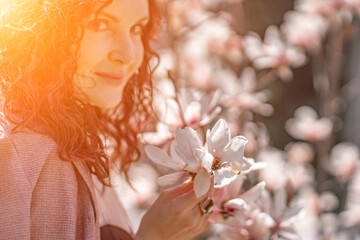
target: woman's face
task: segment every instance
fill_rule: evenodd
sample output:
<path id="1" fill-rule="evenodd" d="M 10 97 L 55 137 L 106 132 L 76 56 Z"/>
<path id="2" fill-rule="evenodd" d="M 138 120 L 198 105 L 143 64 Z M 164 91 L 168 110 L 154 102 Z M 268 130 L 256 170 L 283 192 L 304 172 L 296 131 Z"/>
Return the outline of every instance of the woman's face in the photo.
<path id="1" fill-rule="evenodd" d="M 112 2 L 100 11 L 97 16 L 92 16 L 87 22 L 79 50 L 78 69 L 74 76 L 73 82 L 76 94 L 85 101 L 95 106 L 106 109 L 114 107 L 120 103 L 125 85 L 141 65 L 143 60 L 144 53 L 144 49 L 142 41 L 142 32 L 149 20 L 149 7 L 148 0 L 112 0 Z"/>

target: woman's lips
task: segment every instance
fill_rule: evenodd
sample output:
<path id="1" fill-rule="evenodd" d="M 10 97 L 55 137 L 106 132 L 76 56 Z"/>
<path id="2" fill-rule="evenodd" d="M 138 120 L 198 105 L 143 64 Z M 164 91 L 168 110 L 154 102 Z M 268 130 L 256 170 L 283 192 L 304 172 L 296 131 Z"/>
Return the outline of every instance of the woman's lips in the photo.
<path id="1" fill-rule="evenodd" d="M 121 85 L 125 76 L 126 75 L 122 73 L 104 72 L 95 72 L 95 76 L 96 75 L 102 80 L 113 85 Z"/>

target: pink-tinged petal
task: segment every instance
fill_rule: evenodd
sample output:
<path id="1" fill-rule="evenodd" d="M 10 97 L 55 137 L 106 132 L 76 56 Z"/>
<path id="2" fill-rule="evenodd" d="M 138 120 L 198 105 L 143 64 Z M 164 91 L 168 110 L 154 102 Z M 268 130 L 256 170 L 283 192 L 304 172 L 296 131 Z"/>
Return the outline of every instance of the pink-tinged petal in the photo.
<path id="1" fill-rule="evenodd" d="M 147 145 L 144 149 L 149 159 L 158 164 L 175 170 L 181 170 L 184 168 L 185 164 L 176 160 L 172 159 L 169 155 L 159 148 L 151 145 Z"/>
<path id="2" fill-rule="evenodd" d="M 194 164 L 200 165 L 196 159 L 197 158 L 187 158 L 183 152 L 182 153 L 180 146 L 179 148 L 177 144 L 174 140 L 172 143 L 172 144 L 175 154 L 187 165 L 191 164 L 195 165 Z"/>
<path id="3" fill-rule="evenodd" d="M 293 207 L 292 207 L 286 210 L 285 212 L 282 216 L 282 222 L 284 222 L 298 215 L 303 209 L 303 207 L 301 206 L 295 206 Z"/>
<path id="4" fill-rule="evenodd" d="M 201 117 L 200 113 L 201 109 L 201 106 L 199 102 L 191 102 L 186 108 L 184 114 L 185 121 L 187 125 L 191 125 L 200 121 Z"/>
<path id="5" fill-rule="evenodd" d="M 272 208 L 271 204 L 272 202 L 270 194 L 267 190 L 264 190 L 261 194 L 260 200 L 259 198 L 257 201 L 258 205 L 262 211 L 267 213 L 270 214 L 270 209 Z"/>
<path id="6" fill-rule="evenodd" d="M 174 140 L 171 144 L 170 149 L 170 156 L 173 160 L 173 161 L 178 163 L 178 165 L 182 166 L 182 170 L 186 165 L 185 162 L 182 160 L 176 152 L 174 146 Z"/>
<path id="7" fill-rule="evenodd" d="M 244 154 L 245 145 L 246 145 L 248 141 L 245 137 L 239 136 L 237 136 L 233 138 L 226 147 L 222 156 L 221 155 L 222 161 L 223 162 L 231 162 L 242 161 Z M 247 169 L 242 169 L 245 170 Z"/>
<path id="8" fill-rule="evenodd" d="M 205 150 L 201 149 L 196 149 L 195 151 L 195 155 L 201 162 L 202 167 L 203 167 L 208 171 L 209 171 L 210 173 L 214 158 L 210 153 Z"/>
<path id="9" fill-rule="evenodd" d="M 203 126 L 208 124 L 215 119 L 217 115 L 219 115 L 222 109 L 220 106 L 218 106 L 209 114 L 205 115 L 201 121 L 200 120 L 200 125 Z"/>
<path id="10" fill-rule="evenodd" d="M 219 156 L 223 154 L 224 149 L 228 144 L 230 140 L 230 128 L 227 122 L 223 119 L 219 119 L 211 130 L 208 134 L 207 142 L 209 151 L 212 154 L 218 155 Z"/>
<path id="11" fill-rule="evenodd" d="M 244 193 L 240 195 L 240 199 L 241 198 L 247 202 L 252 202 L 259 198 L 260 197 L 262 192 L 264 191 L 266 183 L 264 181 L 257 184 L 253 187 Z"/>
<path id="12" fill-rule="evenodd" d="M 197 161 L 194 155 L 195 149 L 201 148 L 202 144 L 200 139 L 197 133 L 194 129 L 187 127 L 183 129 L 177 128 L 174 135 L 175 139 L 175 150 L 183 160 L 183 161 L 187 163 L 190 162 L 195 162 Z"/>
<path id="13" fill-rule="evenodd" d="M 161 186 L 165 186 L 174 184 L 180 181 L 182 178 L 187 177 L 190 175 L 186 172 L 177 172 L 175 173 L 174 173 L 166 175 L 160 177 L 155 181 Z"/>
<path id="14" fill-rule="evenodd" d="M 240 198 L 235 198 L 237 199 L 234 199 L 227 201 L 224 205 L 225 210 L 229 210 L 230 211 L 236 209 L 241 211 L 245 211 L 249 210 L 249 206 L 244 200 Z"/>
<path id="15" fill-rule="evenodd" d="M 203 169 L 201 169 L 196 175 L 194 179 L 194 189 L 195 195 L 199 198 L 205 194 L 207 193 L 210 188 L 211 181 L 210 178 L 210 174 L 207 170 Z"/>
<path id="16" fill-rule="evenodd" d="M 229 184 L 237 178 L 238 174 L 235 172 L 230 168 L 220 168 L 220 169 L 213 171 L 214 175 L 214 187 L 216 188 L 220 188 L 225 186 Z"/>
<path id="17" fill-rule="evenodd" d="M 275 192 L 274 199 L 274 203 L 273 210 L 274 210 L 272 215 L 276 220 L 280 220 L 280 219 L 286 208 L 286 204 L 287 198 L 286 193 L 284 189 L 279 189 Z"/>
<path id="18" fill-rule="evenodd" d="M 169 98 L 167 98 L 165 102 L 159 105 L 159 107 L 160 113 L 159 113 L 161 121 L 167 124 L 167 125 L 178 126 L 182 125 L 183 123 L 181 118 L 180 111 L 178 103 L 174 100 Z"/>

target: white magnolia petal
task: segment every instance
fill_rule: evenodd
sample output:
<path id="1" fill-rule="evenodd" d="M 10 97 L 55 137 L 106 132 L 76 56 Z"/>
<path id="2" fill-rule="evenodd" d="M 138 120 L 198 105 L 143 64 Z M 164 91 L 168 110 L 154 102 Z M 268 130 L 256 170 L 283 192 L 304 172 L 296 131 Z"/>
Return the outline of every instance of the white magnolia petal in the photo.
<path id="1" fill-rule="evenodd" d="M 186 172 L 177 172 L 175 173 L 174 173 L 166 175 L 160 177 L 155 181 L 161 186 L 165 186 L 174 184 L 178 182 L 183 178 L 188 176 L 190 175 Z"/>
<path id="2" fill-rule="evenodd" d="M 245 145 L 246 145 L 248 141 L 245 137 L 241 136 L 237 136 L 233 138 L 226 147 L 222 156 L 222 162 L 229 162 L 242 161 L 244 154 Z M 247 169 L 242 169 L 245 170 Z"/>
<path id="3" fill-rule="evenodd" d="M 253 163 L 249 169 L 245 171 L 242 171 L 243 174 L 247 174 L 253 171 L 256 171 L 264 169 L 268 166 L 268 163 L 266 162 L 253 162 Z M 249 160 L 249 158 L 246 159 Z"/>
<path id="4" fill-rule="evenodd" d="M 175 153 L 186 165 L 191 164 L 196 164 L 197 162 L 195 158 L 189 158 L 185 156 L 183 152 L 182 153 L 180 146 L 179 148 L 177 144 L 174 140 L 172 143 L 172 145 Z"/>
<path id="5" fill-rule="evenodd" d="M 255 201 L 256 199 L 260 197 L 261 194 L 265 188 L 266 183 L 264 181 L 257 184 L 253 187 L 244 193 L 240 195 L 240 199 L 241 198 L 246 201 L 249 202 Z"/>
<path id="6" fill-rule="evenodd" d="M 150 145 L 146 145 L 144 149 L 146 154 L 149 158 L 149 159 L 158 164 L 175 170 L 182 170 L 185 164 L 172 159 L 169 155 L 159 148 L 155 146 Z"/>
<path id="7" fill-rule="evenodd" d="M 240 198 L 236 198 L 228 201 L 224 204 L 224 208 L 227 209 L 234 209 L 234 208 L 241 211 L 245 211 L 249 210 L 249 206 L 244 200 Z"/>
<path id="8" fill-rule="evenodd" d="M 175 149 L 181 158 L 182 157 L 185 162 L 191 162 L 196 161 L 195 157 L 194 156 L 195 149 L 201 148 L 202 146 L 201 141 L 197 133 L 194 129 L 187 127 L 183 129 L 177 128 L 174 135 L 176 144 L 175 145 Z"/>
<path id="9" fill-rule="evenodd" d="M 279 230 L 278 233 L 279 235 L 285 239 L 290 240 L 301 240 L 301 238 L 296 232 L 293 228 L 289 228 L 283 229 L 281 228 L 280 232 Z"/>
<path id="10" fill-rule="evenodd" d="M 186 108 L 184 115 L 185 121 L 187 125 L 191 125 L 200 121 L 201 117 L 200 112 L 201 110 L 201 106 L 199 102 L 191 102 Z"/>
<path id="11" fill-rule="evenodd" d="M 184 170 L 192 173 L 196 173 L 200 171 L 201 167 L 201 164 L 197 162 L 195 163 L 188 163 L 184 169 Z"/>
<path id="12" fill-rule="evenodd" d="M 200 120 L 200 125 L 203 126 L 208 124 L 215 119 L 218 114 L 220 114 L 220 113 L 222 109 L 220 106 L 218 106 L 210 113 L 205 115 L 201 121 Z"/>
<path id="13" fill-rule="evenodd" d="M 220 168 L 220 169 L 213 171 L 214 175 L 214 187 L 216 188 L 220 188 L 225 186 L 229 184 L 237 178 L 238 174 L 231 169 L 229 168 Z"/>
<path id="14" fill-rule="evenodd" d="M 182 170 L 186 165 L 185 162 L 182 160 L 176 152 L 174 146 L 174 140 L 171 144 L 170 149 L 170 156 L 173 160 L 173 161 L 178 163 L 179 166 L 182 166 Z"/>
<path id="15" fill-rule="evenodd" d="M 207 170 L 203 169 L 201 169 L 196 175 L 194 179 L 194 189 L 195 195 L 199 198 L 208 192 L 211 182 L 210 178 L 210 174 Z"/>
<path id="16" fill-rule="evenodd" d="M 207 141 L 209 152 L 213 154 L 220 155 L 223 153 L 224 149 L 228 144 L 230 140 L 230 128 L 227 122 L 223 119 L 219 119 L 209 133 Z"/>
<path id="17" fill-rule="evenodd" d="M 229 164 L 236 170 L 242 172 L 242 171 L 246 171 L 250 169 L 252 165 L 250 161 L 249 162 L 247 158 L 243 157 L 241 161 L 233 162 Z"/>
<path id="18" fill-rule="evenodd" d="M 195 151 L 195 155 L 199 161 L 201 162 L 202 168 L 203 166 L 206 170 L 210 171 L 213 163 L 214 158 L 208 151 L 201 149 L 196 149 Z"/>

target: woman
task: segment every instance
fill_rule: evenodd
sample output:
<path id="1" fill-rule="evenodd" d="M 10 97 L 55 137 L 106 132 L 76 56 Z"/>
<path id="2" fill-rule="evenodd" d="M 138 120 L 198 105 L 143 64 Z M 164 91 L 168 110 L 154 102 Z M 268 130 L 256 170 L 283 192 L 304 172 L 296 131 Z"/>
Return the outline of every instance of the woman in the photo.
<path id="1" fill-rule="evenodd" d="M 154 0 L 56 0 L 52 1 L 38 0 L 1 0 L 0 5 L 0 71 L 3 106 L 3 136 L 0 143 L 0 239 L 100 239 L 101 212 L 95 192 L 92 174 L 104 185 L 109 185 L 109 171 L 118 167 L 126 177 L 129 167 L 139 156 L 136 137 L 150 115 L 152 85 L 149 61 L 154 54 L 150 48 L 149 41 L 158 24 L 157 12 Z M 132 236 L 136 239 L 191 239 L 210 228 L 206 217 L 199 212 L 198 205 L 203 199 L 197 199 L 193 193 L 191 181 L 177 187 L 164 191 L 142 219 L 138 232 Z M 113 216 L 123 214 L 114 207 Z"/>

